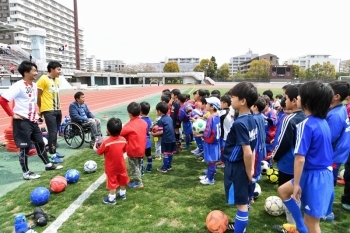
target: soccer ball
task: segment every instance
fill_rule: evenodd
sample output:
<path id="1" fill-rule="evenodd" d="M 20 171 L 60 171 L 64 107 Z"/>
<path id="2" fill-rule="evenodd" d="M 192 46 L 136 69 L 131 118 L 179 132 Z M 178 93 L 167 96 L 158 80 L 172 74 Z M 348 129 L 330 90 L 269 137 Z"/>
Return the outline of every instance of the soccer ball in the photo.
<path id="1" fill-rule="evenodd" d="M 270 168 L 270 166 L 268 162 L 266 161 L 261 161 L 261 172 L 262 174 L 266 174 L 267 170 L 271 169 Z"/>
<path id="2" fill-rule="evenodd" d="M 197 119 L 193 122 L 192 127 L 193 131 L 199 134 L 203 134 L 205 130 L 206 126 L 206 121 L 205 121 L 201 119 Z"/>
<path id="3" fill-rule="evenodd" d="M 223 212 L 219 210 L 213 210 L 207 215 L 206 220 L 206 225 L 209 231 L 213 233 L 223 233 L 227 230 L 228 224 L 228 216 Z"/>
<path id="4" fill-rule="evenodd" d="M 278 170 L 274 168 L 269 168 L 271 169 L 267 170 L 266 175 L 269 182 L 274 183 L 278 183 L 278 174 L 279 176 Z"/>
<path id="5" fill-rule="evenodd" d="M 65 177 L 61 176 L 55 176 L 52 180 L 51 178 L 50 184 L 50 188 L 52 192 L 57 193 L 64 191 L 67 186 L 67 181 Z"/>
<path id="6" fill-rule="evenodd" d="M 254 200 L 255 199 L 260 195 L 262 191 L 261 190 L 261 186 L 257 183 L 256 182 L 255 187 L 253 195 Z"/>
<path id="7" fill-rule="evenodd" d="M 152 132 L 155 133 L 157 133 L 159 130 L 159 126 L 158 125 L 154 125 L 152 128 Z"/>
<path id="8" fill-rule="evenodd" d="M 339 178 L 342 180 L 344 180 L 344 177 L 345 169 L 342 169 L 339 174 Z"/>
<path id="9" fill-rule="evenodd" d="M 95 161 L 91 160 L 90 160 L 86 162 L 85 161 L 84 168 L 84 169 L 86 173 L 92 173 L 96 171 L 97 167 L 97 163 Z"/>
<path id="10" fill-rule="evenodd" d="M 265 200 L 265 204 L 264 207 L 267 213 L 273 216 L 279 216 L 283 214 L 284 212 L 284 208 L 283 204 L 282 199 L 276 196 L 270 196 Z"/>
<path id="11" fill-rule="evenodd" d="M 43 205 L 47 203 L 50 197 L 50 191 L 45 187 L 37 187 L 32 191 L 30 195 L 30 199 L 33 204 L 37 206 Z"/>
<path id="12" fill-rule="evenodd" d="M 79 178 L 80 178 L 80 174 L 78 170 L 74 169 L 70 169 L 65 173 L 65 177 L 68 183 L 74 183 L 78 182 Z"/>

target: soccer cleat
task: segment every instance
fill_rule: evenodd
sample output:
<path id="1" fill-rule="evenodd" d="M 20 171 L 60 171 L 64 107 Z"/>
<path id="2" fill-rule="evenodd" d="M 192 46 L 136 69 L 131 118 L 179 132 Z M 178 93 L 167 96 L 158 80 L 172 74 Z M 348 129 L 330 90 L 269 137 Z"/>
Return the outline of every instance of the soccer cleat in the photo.
<path id="1" fill-rule="evenodd" d="M 57 156 L 55 157 L 51 157 L 50 160 L 51 162 L 56 164 L 59 163 L 63 163 L 63 160 L 57 157 Z"/>
<path id="2" fill-rule="evenodd" d="M 191 150 L 191 154 L 192 152 L 194 154 L 199 152 L 199 148 L 194 149 L 196 150 Z"/>
<path id="3" fill-rule="evenodd" d="M 116 203 L 116 199 L 115 199 L 111 201 L 109 200 L 109 196 L 107 196 L 103 198 L 103 202 L 106 204 L 115 205 Z"/>
<path id="4" fill-rule="evenodd" d="M 163 173 L 167 173 L 168 170 L 166 169 L 162 169 L 162 167 L 158 167 L 157 170 L 158 171 Z"/>
<path id="5" fill-rule="evenodd" d="M 197 161 L 201 162 L 204 158 L 203 156 L 198 156 L 197 159 Z"/>
<path id="6" fill-rule="evenodd" d="M 321 219 L 327 222 L 333 222 L 335 217 L 333 211 L 332 213 L 322 218 Z"/>
<path id="7" fill-rule="evenodd" d="M 197 152 L 193 154 L 198 157 L 201 156 L 203 157 L 203 150 L 200 150 Z"/>
<path id="8" fill-rule="evenodd" d="M 143 188 L 144 187 L 143 184 L 137 184 L 133 182 L 134 183 L 130 183 L 128 186 L 131 188 Z"/>
<path id="9" fill-rule="evenodd" d="M 342 208 L 346 210 L 350 211 L 350 205 L 348 204 L 342 203 Z"/>
<path id="10" fill-rule="evenodd" d="M 23 178 L 26 180 L 31 180 L 40 178 L 40 175 L 38 175 L 33 172 L 28 172 L 27 174 L 23 174 Z"/>
<path id="11" fill-rule="evenodd" d="M 117 197 L 121 199 L 122 200 L 126 200 L 126 194 L 122 195 L 120 195 L 120 191 L 117 192 Z"/>
<path id="12" fill-rule="evenodd" d="M 50 167 L 45 167 L 46 172 L 47 171 L 54 170 L 59 170 L 63 168 L 63 166 L 62 165 L 58 165 L 52 164 L 52 166 Z"/>
<path id="13" fill-rule="evenodd" d="M 145 171 L 148 173 L 151 173 L 152 172 L 152 168 L 148 168 L 148 170 L 146 167 Z"/>
<path id="14" fill-rule="evenodd" d="M 173 169 L 172 166 L 169 166 L 167 169 L 167 171 L 171 171 Z"/>
<path id="15" fill-rule="evenodd" d="M 200 180 L 200 183 L 204 185 L 214 185 L 215 182 L 213 181 L 215 180 L 209 181 L 209 179 L 207 178 Z"/>
<path id="16" fill-rule="evenodd" d="M 234 233 L 235 227 L 235 222 L 229 222 L 228 227 L 227 225 L 227 230 L 233 231 Z M 246 230 L 245 228 L 243 233 L 247 232 L 246 231 Z"/>
<path id="17" fill-rule="evenodd" d="M 56 152 L 56 156 L 59 158 L 64 158 L 65 156 L 64 155 L 59 153 L 60 152 Z"/>
<path id="18" fill-rule="evenodd" d="M 202 180 L 206 178 L 206 175 L 202 176 L 199 176 L 199 179 Z"/>

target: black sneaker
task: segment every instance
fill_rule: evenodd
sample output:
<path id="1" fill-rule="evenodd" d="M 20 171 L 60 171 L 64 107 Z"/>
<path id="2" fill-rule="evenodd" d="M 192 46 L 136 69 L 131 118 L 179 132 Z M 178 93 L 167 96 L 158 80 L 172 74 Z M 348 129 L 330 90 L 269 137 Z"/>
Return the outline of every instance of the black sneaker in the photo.
<path id="1" fill-rule="evenodd" d="M 59 170 L 63 168 L 63 166 L 62 165 L 58 165 L 52 164 L 52 166 L 50 167 L 45 167 L 46 172 L 47 171 L 54 170 Z"/>

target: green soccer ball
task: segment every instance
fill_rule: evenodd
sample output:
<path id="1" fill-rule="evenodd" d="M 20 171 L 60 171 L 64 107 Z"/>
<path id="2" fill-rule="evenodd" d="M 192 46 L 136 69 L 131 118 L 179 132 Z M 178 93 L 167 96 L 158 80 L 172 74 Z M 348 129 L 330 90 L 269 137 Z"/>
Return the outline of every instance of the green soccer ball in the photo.
<path id="1" fill-rule="evenodd" d="M 206 126 L 206 121 L 205 121 L 202 119 L 197 119 L 193 122 L 192 126 L 193 132 L 196 132 L 198 134 L 203 134 L 205 130 Z"/>
<path id="2" fill-rule="evenodd" d="M 267 170 L 266 175 L 269 182 L 274 184 L 277 183 L 278 183 L 278 178 L 279 174 L 278 170 L 274 168 L 269 168 L 271 169 Z"/>

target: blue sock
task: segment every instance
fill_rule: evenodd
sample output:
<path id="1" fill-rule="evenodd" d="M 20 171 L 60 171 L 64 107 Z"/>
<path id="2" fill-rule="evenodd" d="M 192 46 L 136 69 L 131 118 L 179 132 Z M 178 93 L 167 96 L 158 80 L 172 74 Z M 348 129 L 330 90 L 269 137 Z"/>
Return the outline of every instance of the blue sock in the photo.
<path id="1" fill-rule="evenodd" d="M 298 205 L 293 198 L 290 198 L 290 199 L 283 201 L 285 205 L 292 215 L 295 221 L 297 229 L 299 232 L 300 233 L 308 233 L 308 231 L 304 222 L 303 219 L 300 209 Z"/>
<path id="2" fill-rule="evenodd" d="M 335 196 L 335 192 L 333 189 L 333 191 L 330 202 L 328 208 L 327 212 L 327 216 L 331 214 L 332 212 L 332 208 Z"/>
<path id="3" fill-rule="evenodd" d="M 207 177 L 209 181 L 213 181 L 214 179 L 214 175 L 216 171 L 216 167 L 214 162 L 209 162 L 208 164 L 208 168 Z"/>
<path id="4" fill-rule="evenodd" d="M 186 134 L 185 137 L 186 135 L 186 146 L 189 147 L 190 147 L 190 141 L 191 137 L 190 134 Z"/>
<path id="5" fill-rule="evenodd" d="M 148 157 L 147 160 L 147 168 L 145 169 L 149 170 L 152 169 L 152 157 Z"/>
<path id="6" fill-rule="evenodd" d="M 174 155 L 170 154 L 168 156 L 168 163 L 167 168 L 173 167 L 172 166 L 172 162 L 173 156 Z"/>
<path id="7" fill-rule="evenodd" d="M 246 212 L 242 212 L 244 211 L 237 210 L 235 221 L 235 228 L 234 232 L 239 233 L 243 233 L 248 223 L 248 211 Z"/>
<path id="8" fill-rule="evenodd" d="M 168 156 L 164 156 L 163 159 L 163 161 L 162 170 L 166 170 L 168 168 L 169 160 Z"/>

